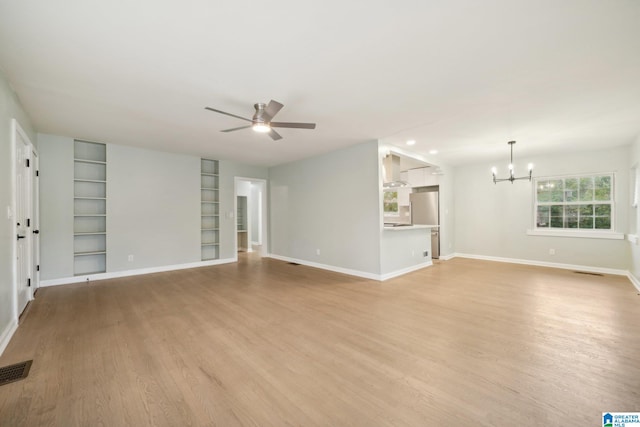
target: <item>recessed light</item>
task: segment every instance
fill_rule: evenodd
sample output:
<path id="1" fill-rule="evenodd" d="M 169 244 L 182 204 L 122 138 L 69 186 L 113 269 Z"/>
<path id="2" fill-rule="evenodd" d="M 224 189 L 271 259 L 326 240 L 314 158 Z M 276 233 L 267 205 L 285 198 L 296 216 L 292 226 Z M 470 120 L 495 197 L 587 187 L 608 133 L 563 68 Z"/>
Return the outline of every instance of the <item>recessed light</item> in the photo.
<path id="1" fill-rule="evenodd" d="M 415 145 L 416 141 L 414 140 L 409 140 L 405 142 L 407 143 L 406 144 L 410 146 Z"/>
<path id="2" fill-rule="evenodd" d="M 434 149 L 433 149 L 429 151 L 429 154 L 433 155 L 438 154 L 438 150 Z"/>

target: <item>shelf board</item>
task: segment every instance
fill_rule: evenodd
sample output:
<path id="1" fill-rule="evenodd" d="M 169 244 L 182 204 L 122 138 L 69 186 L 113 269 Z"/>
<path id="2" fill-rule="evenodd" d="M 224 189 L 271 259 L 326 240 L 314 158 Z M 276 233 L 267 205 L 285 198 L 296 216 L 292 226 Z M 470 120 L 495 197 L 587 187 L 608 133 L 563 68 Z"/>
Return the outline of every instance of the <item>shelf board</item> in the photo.
<path id="1" fill-rule="evenodd" d="M 106 185 L 106 180 L 98 180 L 80 179 L 74 179 L 74 182 L 82 182 L 99 183 L 105 183 Z"/>
<path id="2" fill-rule="evenodd" d="M 217 188 L 201 187 L 201 190 L 210 191 L 219 191 L 219 189 Z"/>
<path id="3" fill-rule="evenodd" d="M 78 196 L 74 196 L 74 199 L 81 200 L 106 200 L 106 197 L 88 197 Z"/>
<path id="4" fill-rule="evenodd" d="M 74 217 L 106 217 L 106 214 L 74 214 Z"/>
<path id="5" fill-rule="evenodd" d="M 106 161 L 91 160 L 89 159 L 74 158 L 74 162 L 88 163 L 93 164 L 106 165 Z"/>
<path id="6" fill-rule="evenodd" d="M 202 228 L 201 231 L 219 231 L 219 228 Z"/>
<path id="7" fill-rule="evenodd" d="M 216 177 L 220 175 L 216 173 L 208 173 L 202 172 L 201 175 L 208 176 L 212 176 Z"/>
<path id="8" fill-rule="evenodd" d="M 80 236 L 97 235 L 106 235 L 106 231 L 97 231 L 95 232 L 78 232 L 74 233 L 74 237 L 76 236 Z"/>
<path id="9" fill-rule="evenodd" d="M 237 232 L 240 232 L 238 233 L 243 232 L 247 232 L 247 230 L 237 230 Z"/>
<path id="10" fill-rule="evenodd" d="M 201 201 L 202 204 L 219 204 L 219 202 L 217 201 Z"/>
<path id="11" fill-rule="evenodd" d="M 201 217 L 219 217 L 219 214 L 201 214 Z"/>
<path id="12" fill-rule="evenodd" d="M 80 252 L 76 252 L 75 251 L 74 256 L 84 256 L 97 255 L 101 255 L 106 254 L 106 250 L 104 251 L 94 251 Z"/>
<path id="13" fill-rule="evenodd" d="M 219 243 L 201 243 L 201 246 L 219 246 Z"/>

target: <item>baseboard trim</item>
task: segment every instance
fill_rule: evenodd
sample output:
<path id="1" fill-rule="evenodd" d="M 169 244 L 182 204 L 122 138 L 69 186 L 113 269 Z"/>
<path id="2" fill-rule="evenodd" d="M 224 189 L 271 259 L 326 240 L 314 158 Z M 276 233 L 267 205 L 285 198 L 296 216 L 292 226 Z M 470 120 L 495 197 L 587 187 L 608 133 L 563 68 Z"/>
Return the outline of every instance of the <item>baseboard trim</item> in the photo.
<path id="1" fill-rule="evenodd" d="M 447 261 L 452 259 L 455 258 L 456 254 L 454 253 L 446 255 L 440 255 L 438 259 L 440 260 Z"/>
<path id="2" fill-rule="evenodd" d="M 189 263 L 156 267 L 145 268 L 132 270 L 128 270 L 88 275 L 77 276 L 65 278 L 45 280 L 40 280 L 40 287 L 45 287 L 54 286 L 91 281 L 104 280 L 132 276 L 170 271 L 195 268 L 237 262 L 237 256 L 232 258 L 204 261 Z"/>
<path id="3" fill-rule="evenodd" d="M 628 279 L 630 280 L 633 285 L 634 285 L 638 292 L 640 292 L 640 280 L 637 278 L 636 278 L 634 274 L 629 271 L 628 270 L 627 275 Z"/>
<path id="4" fill-rule="evenodd" d="M 389 273 L 385 274 L 379 276 L 381 281 L 385 281 L 394 278 L 416 271 L 428 267 L 433 266 L 433 263 L 430 259 L 429 261 L 422 263 L 409 267 Z"/>
<path id="5" fill-rule="evenodd" d="M 4 329 L 0 335 L 0 357 L 8 345 L 11 339 L 18 327 L 18 322 L 13 318 L 8 325 Z"/>
<path id="6" fill-rule="evenodd" d="M 381 281 L 380 275 L 366 272 L 323 264 L 300 259 L 293 258 L 274 254 L 268 254 L 267 256 L 274 259 L 286 262 L 291 262 L 303 265 L 321 269 L 358 277 L 374 280 Z"/>
<path id="7" fill-rule="evenodd" d="M 546 267 L 573 270 L 606 274 L 627 276 L 628 272 L 627 270 L 579 265 L 556 263 L 541 261 L 520 259 L 497 257 L 471 254 L 455 253 L 455 257 L 501 262 Z"/>
<path id="8" fill-rule="evenodd" d="M 434 264 L 430 261 L 406 268 L 381 275 L 357 270 L 343 268 L 325 264 L 317 263 L 310 261 L 294 258 L 273 254 L 268 254 L 267 257 L 286 262 L 291 262 L 311 267 L 353 276 L 379 281 L 384 281 L 433 265 Z"/>

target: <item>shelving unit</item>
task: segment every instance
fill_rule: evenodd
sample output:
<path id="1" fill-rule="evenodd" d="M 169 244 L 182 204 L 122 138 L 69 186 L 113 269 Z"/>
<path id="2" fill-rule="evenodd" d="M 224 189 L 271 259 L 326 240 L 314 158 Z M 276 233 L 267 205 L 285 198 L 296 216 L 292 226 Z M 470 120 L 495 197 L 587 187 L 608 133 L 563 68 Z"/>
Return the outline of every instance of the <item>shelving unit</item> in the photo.
<path id="1" fill-rule="evenodd" d="M 247 196 L 237 196 L 237 247 L 238 251 L 248 251 L 248 233 L 247 210 Z"/>
<path id="2" fill-rule="evenodd" d="M 106 144 L 75 140 L 74 145 L 74 275 L 86 275 L 106 272 L 106 164 Z"/>
<path id="3" fill-rule="evenodd" d="M 219 166 L 217 160 L 201 159 L 201 257 L 202 261 L 219 259 L 219 214 L 220 210 L 219 205 Z"/>

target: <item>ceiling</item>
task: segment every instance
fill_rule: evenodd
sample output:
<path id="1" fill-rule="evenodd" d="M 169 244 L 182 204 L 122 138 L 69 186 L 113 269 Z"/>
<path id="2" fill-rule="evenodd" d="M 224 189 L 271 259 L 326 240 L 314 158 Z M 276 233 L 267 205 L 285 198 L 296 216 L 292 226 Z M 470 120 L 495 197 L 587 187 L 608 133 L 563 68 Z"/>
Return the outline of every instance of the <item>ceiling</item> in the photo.
<path id="1" fill-rule="evenodd" d="M 147 0 L 106 2 L 93 0 L 19 1 L 0 0 L 0 65 L 39 132 L 270 166 L 300 159 L 372 139 L 403 146 L 408 139 L 417 140 L 411 150 L 426 155 L 431 163 L 462 164 L 507 156 L 507 140 L 517 139 L 516 156 L 530 156 L 557 151 L 586 150 L 628 144 L 640 133 L 640 2 L 636 0 L 410 1 L 373 0 L 365 3 L 328 0 L 319 3 L 294 0 L 253 1 Z M 246 130 L 228 134 L 219 130 L 243 125 L 242 121 L 204 110 L 205 105 L 250 118 L 254 103 L 274 99 L 286 105 L 276 120 L 317 122 L 317 130 L 281 129 L 282 140 L 274 142 L 265 135 Z"/>

